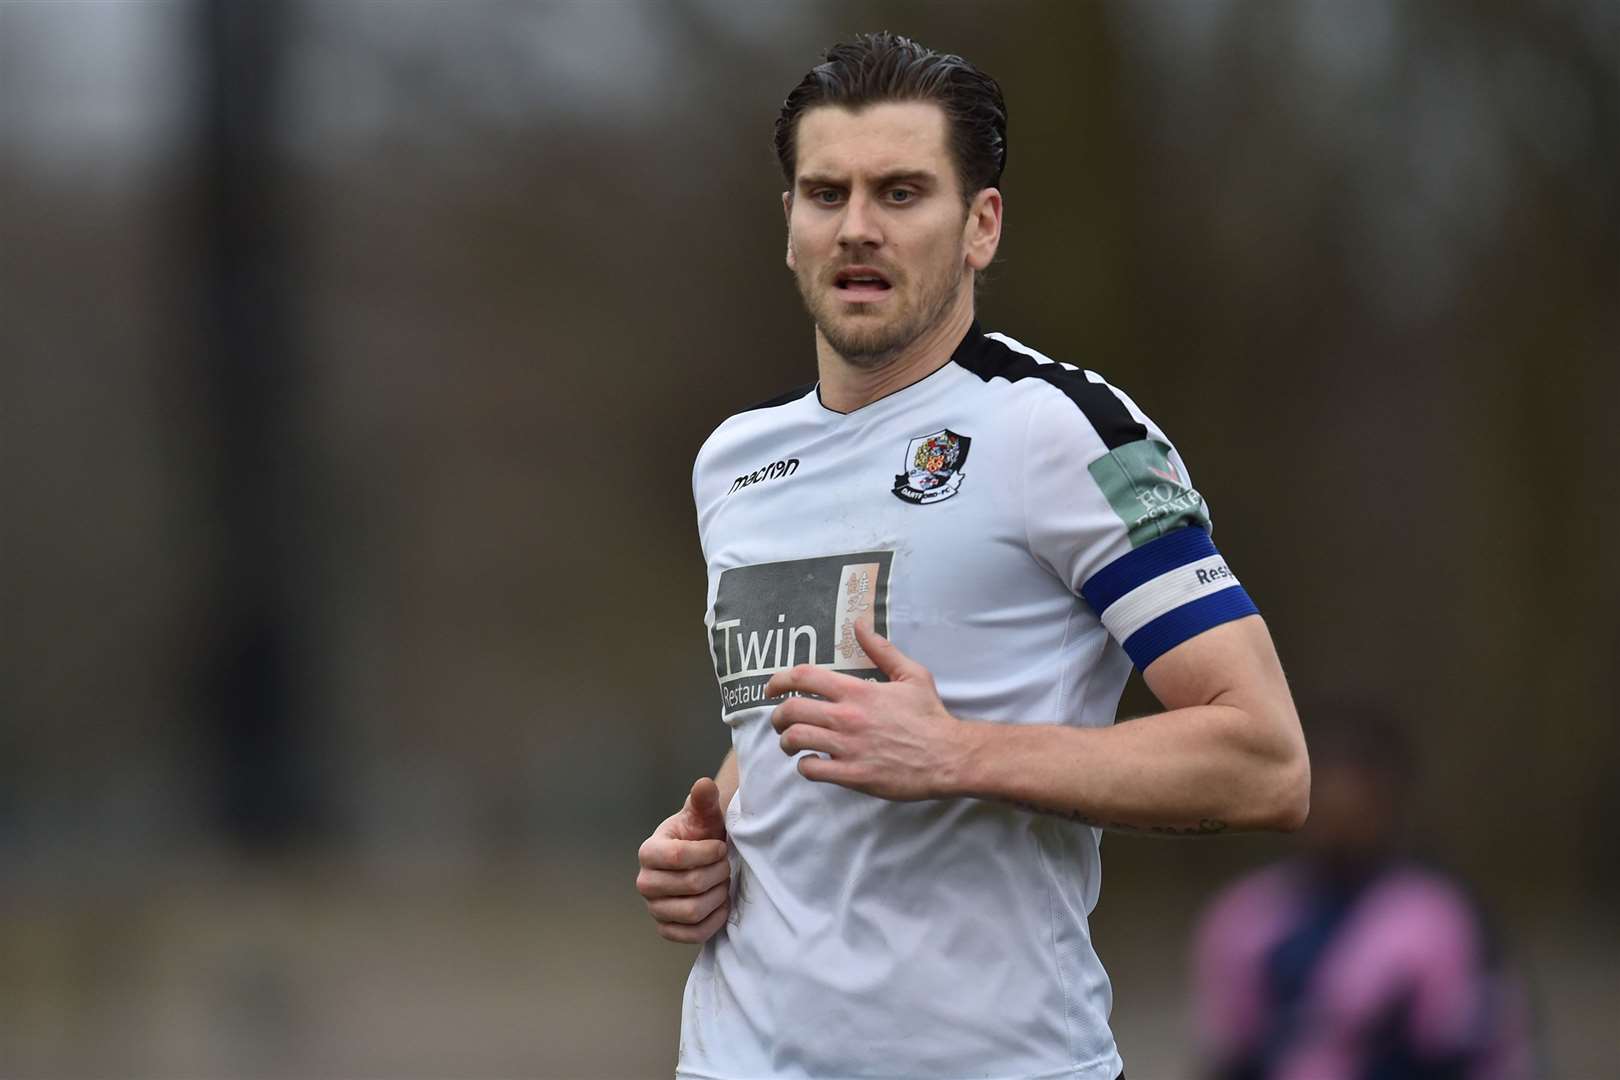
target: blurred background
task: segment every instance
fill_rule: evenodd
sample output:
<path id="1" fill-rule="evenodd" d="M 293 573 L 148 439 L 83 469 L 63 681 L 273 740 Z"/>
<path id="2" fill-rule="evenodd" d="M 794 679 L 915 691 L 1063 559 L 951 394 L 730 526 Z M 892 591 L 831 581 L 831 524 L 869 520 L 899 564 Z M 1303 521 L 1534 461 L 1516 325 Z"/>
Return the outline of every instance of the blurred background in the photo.
<path id="1" fill-rule="evenodd" d="M 1125 387 L 1176 439 L 1212 504 L 1222 549 L 1265 611 L 1300 700 L 1381 700 L 1408 724 L 1421 764 L 1411 845 L 1471 881 L 1529 987 L 1551 1077 L 1620 1075 L 1620 742 L 1615 403 L 1620 392 L 1620 11 L 1611 1 L 1124 3 L 375 2 L 5 3 L 0 13 L 0 1076 L 668 1077 L 689 950 L 657 939 L 632 888 L 637 844 L 726 750 L 701 622 L 705 586 L 688 485 L 693 452 L 730 411 L 814 377 L 811 337 L 787 271 L 770 127 L 781 99 L 830 42 L 883 27 L 968 56 L 1002 81 L 1011 109 L 1006 241 L 981 298 L 981 322 Z M 1144 840 L 1109 834 L 1095 937 L 1116 984 L 1115 1023 L 1132 1078 L 1191 1076 L 1186 953 L 1196 912 L 1225 881 L 1294 849 L 1295 839 Z M 1154 706 L 1134 683 L 1121 713 Z"/>

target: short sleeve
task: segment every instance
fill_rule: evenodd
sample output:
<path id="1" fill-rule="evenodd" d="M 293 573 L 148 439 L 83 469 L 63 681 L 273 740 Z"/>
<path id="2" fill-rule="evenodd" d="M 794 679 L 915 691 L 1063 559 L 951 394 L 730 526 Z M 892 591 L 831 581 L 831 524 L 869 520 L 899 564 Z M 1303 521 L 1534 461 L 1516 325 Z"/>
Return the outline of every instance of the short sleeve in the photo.
<path id="1" fill-rule="evenodd" d="M 1027 536 L 1033 555 L 1083 598 L 1140 670 L 1182 642 L 1215 626 L 1259 611 L 1211 541 L 1208 505 L 1193 485 L 1185 463 L 1161 430 L 1111 385 L 1076 371 L 1053 393 L 1043 394 L 1031 412 L 1026 446 L 1024 504 Z"/>

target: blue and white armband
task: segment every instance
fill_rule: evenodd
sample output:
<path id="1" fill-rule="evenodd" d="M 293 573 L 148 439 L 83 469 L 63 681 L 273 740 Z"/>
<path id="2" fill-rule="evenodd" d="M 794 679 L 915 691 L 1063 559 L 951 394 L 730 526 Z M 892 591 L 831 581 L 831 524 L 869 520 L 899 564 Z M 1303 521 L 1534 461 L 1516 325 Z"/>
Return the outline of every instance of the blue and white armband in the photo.
<path id="1" fill-rule="evenodd" d="M 1128 552 L 1093 575 L 1082 587 L 1081 594 L 1140 671 L 1164 653 L 1192 637 L 1223 623 L 1259 612 L 1203 528 L 1192 526 L 1177 529 Z"/>

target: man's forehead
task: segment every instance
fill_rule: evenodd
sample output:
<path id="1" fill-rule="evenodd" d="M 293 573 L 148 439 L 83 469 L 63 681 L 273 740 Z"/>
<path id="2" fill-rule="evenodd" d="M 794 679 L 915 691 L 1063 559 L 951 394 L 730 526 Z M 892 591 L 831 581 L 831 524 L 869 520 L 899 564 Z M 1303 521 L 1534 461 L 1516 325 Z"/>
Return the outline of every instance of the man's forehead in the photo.
<path id="1" fill-rule="evenodd" d="M 798 174 L 855 174 L 874 175 L 908 171 L 945 171 L 949 166 L 946 117 L 940 106 L 931 102 L 885 102 L 852 109 L 841 105 L 820 105 L 805 111 L 799 119 L 796 135 L 796 165 Z"/>

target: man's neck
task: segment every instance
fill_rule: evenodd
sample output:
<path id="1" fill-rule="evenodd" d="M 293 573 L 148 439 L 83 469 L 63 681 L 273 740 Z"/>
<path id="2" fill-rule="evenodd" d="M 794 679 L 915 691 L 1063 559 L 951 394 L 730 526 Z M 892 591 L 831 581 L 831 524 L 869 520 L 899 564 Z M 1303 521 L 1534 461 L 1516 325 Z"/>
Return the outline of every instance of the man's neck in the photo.
<path id="1" fill-rule="evenodd" d="M 948 362 L 974 319 L 972 289 L 966 289 L 943 318 L 882 365 L 870 368 L 855 366 L 837 353 L 818 330 L 816 334 L 820 400 L 826 408 L 842 413 L 849 413 L 908 386 L 931 374 Z"/>

